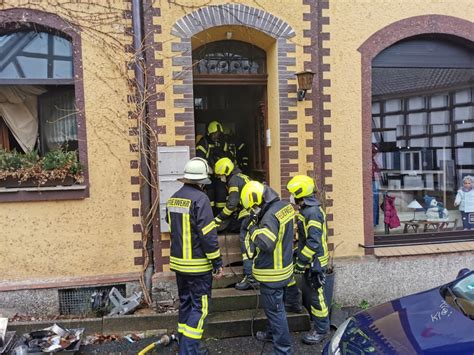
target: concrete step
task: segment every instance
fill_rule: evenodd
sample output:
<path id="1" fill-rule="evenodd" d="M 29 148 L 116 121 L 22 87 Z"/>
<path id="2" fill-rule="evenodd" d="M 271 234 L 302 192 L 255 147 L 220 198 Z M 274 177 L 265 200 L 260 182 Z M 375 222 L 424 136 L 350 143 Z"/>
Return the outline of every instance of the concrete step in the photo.
<path id="1" fill-rule="evenodd" d="M 226 338 L 230 337 L 247 336 L 251 335 L 253 329 L 254 335 L 257 330 L 265 330 L 267 323 L 266 317 L 263 310 L 247 309 L 248 310 L 243 310 L 220 312 L 213 313 L 208 316 L 207 324 L 207 328 L 204 333 L 204 337 Z M 306 331 L 310 329 L 310 319 L 307 313 L 298 314 L 292 313 L 287 313 L 287 318 L 290 331 Z M 253 328 L 252 325 L 252 318 L 253 320 Z"/>
<path id="2" fill-rule="evenodd" d="M 234 248 L 240 250 L 240 242 L 239 235 L 237 234 L 219 234 L 218 237 L 219 246 L 221 249 L 221 251 L 226 248 Z"/>
<path id="3" fill-rule="evenodd" d="M 211 311 L 212 313 L 219 312 L 236 310 L 249 309 L 257 309 L 257 296 L 259 296 L 259 290 L 252 290 L 240 291 L 233 288 L 226 288 L 216 289 L 212 291 L 212 302 Z"/>
<path id="4" fill-rule="evenodd" d="M 224 267 L 224 277 L 223 277 L 219 280 L 214 280 L 213 283 L 213 289 L 216 289 L 232 287 L 237 283 L 243 278 L 243 270 L 242 266 L 231 266 L 227 267 Z"/>

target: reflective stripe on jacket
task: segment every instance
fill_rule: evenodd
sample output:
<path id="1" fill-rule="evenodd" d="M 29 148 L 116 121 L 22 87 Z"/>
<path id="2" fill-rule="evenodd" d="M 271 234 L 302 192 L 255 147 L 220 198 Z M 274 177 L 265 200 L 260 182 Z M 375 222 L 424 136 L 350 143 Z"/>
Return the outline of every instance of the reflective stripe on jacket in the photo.
<path id="1" fill-rule="evenodd" d="M 313 261 L 318 262 L 320 267 L 325 267 L 328 263 L 327 231 L 326 222 L 326 216 L 319 202 L 316 198 L 312 197 L 310 198 L 305 198 L 305 204 L 299 212 L 297 220 L 298 238 L 298 263 L 304 265 L 308 265 Z"/>
<path id="2" fill-rule="evenodd" d="M 224 220 L 228 218 L 235 212 L 240 212 L 241 208 L 240 201 L 240 194 L 245 184 L 251 180 L 247 175 L 241 173 L 240 169 L 235 167 L 229 177 L 227 184 L 228 192 L 226 203 L 222 211 L 217 216 L 219 219 Z"/>
<path id="3" fill-rule="evenodd" d="M 291 204 L 276 199 L 267 206 L 263 216 L 259 221 L 256 226 L 250 228 L 249 232 L 247 237 L 256 244 L 256 254 L 252 271 L 255 279 L 269 287 L 277 288 L 286 286 L 290 281 L 293 274 L 293 265 L 292 248 L 295 212 Z"/>
<path id="4" fill-rule="evenodd" d="M 220 158 L 227 157 L 231 155 L 229 151 L 228 145 L 225 141 L 221 142 L 213 142 L 208 136 L 204 136 L 204 137 L 200 139 L 196 146 L 196 156 L 204 159 L 208 162 L 209 166 L 213 169 L 215 164 Z"/>
<path id="5" fill-rule="evenodd" d="M 170 269 L 177 272 L 196 275 L 210 272 L 214 267 L 218 267 L 222 265 L 221 257 L 218 243 L 216 227 L 213 218 L 212 210 L 207 195 L 196 186 L 188 184 L 185 184 L 182 188 L 175 193 L 167 202 L 167 220 L 170 226 L 171 241 L 170 262 Z"/>

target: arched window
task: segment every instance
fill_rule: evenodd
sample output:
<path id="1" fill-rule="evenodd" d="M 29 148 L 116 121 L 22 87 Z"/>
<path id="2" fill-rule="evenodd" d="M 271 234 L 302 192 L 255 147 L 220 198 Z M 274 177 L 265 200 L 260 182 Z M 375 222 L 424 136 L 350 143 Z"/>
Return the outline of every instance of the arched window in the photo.
<path id="1" fill-rule="evenodd" d="M 72 49 L 72 45 L 70 41 L 60 36 L 44 32 L 24 31 L 26 32 L 17 32 L 4 35 L 0 35 L 0 79 L 73 79 Z"/>
<path id="2" fill-rule="evenodd" d="M 463 188 L 463 179 L 474 174 L 474 44 L 457 38 L 438 35 L 414 36 L 400 41 L 380 52 L 372 61 L 372 133 L 374 217 L 375 234 L 394 233 L 429 233 L 467 229 L 474 225 L 474 206 L 462 205 L 459 190 Z M 379 205 L 388 201 L 394 202 L 401 224 L 397 222 L 392 226 Z"/>
<path id="3" fill-rule="evenodd" d="M 206 44 L 193 51 L 193 74 L 200 74 L 266 74 L 266 55 L 265 51 L 249 43 L 232 40 L 224 40 Z"/>
<path id="4" fill-rule="evenodd" d="M 78 146 L 76 117 L 72 44 L 70 40 L 58 34 L 47 32 L 25 31 L 17 31 L 0 35 L 0 148 L 8 150 L 14 149 L 25 152 L 37 150 L 42 154 L 59 148 L 70 150 L 76 150 Z"/>

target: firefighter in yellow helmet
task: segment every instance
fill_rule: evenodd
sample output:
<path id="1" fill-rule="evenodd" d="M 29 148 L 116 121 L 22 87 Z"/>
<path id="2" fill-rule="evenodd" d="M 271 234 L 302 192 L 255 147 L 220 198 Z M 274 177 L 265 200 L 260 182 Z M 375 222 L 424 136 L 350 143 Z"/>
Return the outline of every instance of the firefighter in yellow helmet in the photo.
<path id="1" fill-rule="evenodd" d="M 234 286 L 238 290 L 245 290 L 253 288 L 258 288 L 258 282 L 252 277 L 252 261 L 247 256 L 244 240 L 246 232 L 245 227 L 248 223 L 248 218 L 249 214 L 242 206 L 240 202 L 240 197 L 243 187 L 251 180 L 248 176 L 242 173 L 240 169 L 228 158 L 222 158 L 215 164 L 214 173 L 226 181 L 228 193 L 226 205 L 220 213 L 214 218 L 219 231 L 224 230 L 231 232 L 239 232 L 242 256 L 243 260 L 244 278 Z"/>
<path id="2" fill-rule="evenodd" d="M 227 143 L 223 139 L 223 127 L 221 123 L 217 121 L 212 121 L 208 124 L 206 135 L 200 139 L 196 146 L 196 156 L 205 159 L 210 167 L 214 167 L 216 162 L 221 158 L 230 156 Z M 211 184 L 205 188 L 213 208 L 214 215 L 216 215 L 224 208 L 227 194 L 225 186 L 225 183 L 221 182 L 215 175 L 211 175 Z"/>
<path id="3" fill-rule="evenodd" d="M 293 228 L 295 212 L 293 207 L 290 203 L 282 201 L 276 192 L 268 186 L 256 181 L 250 181 L 243 188 L 241 194 L 241 202 L 244 208 L 250 212 L 250 223 L 246 226 L 247 232 L 245 241 L 249 258 L 253 258 L 253 266 L 252 273 L 256 280 L 260 282 L 260 292 L 262 305 L 270 325 L 265 332 L 257 332 L 257 339 L 264 341 L 268 340 L 272 341 L 275 354 L 291 354 L 291 340 L 283 301 L 284 289 L 290 281 L 293 275 Z M 254 244 L 256 252 L 252 252 L 251 244 Z"/>
<path id="4" fill-rule="evenodd" d="M 200 340 L 203 334 L 205 321 L 210 306 L 213 274 L 216 279 L 223 276 L 223 266 L 217 236 L 216 228 L 209 200 L 203 190 L 203 186 L 210 183 L 208 176 L 209 169 L 205 160 L 198 158 L 194 158 L 185 163 L 184 176 L 180 181 L 185 184 L 167 201 L 166 219 L 170 227 L 171 242 L 170 253 L 170 269 L 176 273 L 176 278 L 180 303 L 178 319 L 178 329 L 180 341 L 179 354 L 200 354 L 206 352 L 200 350 Z"/>
<path id="5" fill-rule="evenodd" d="M 305 175 L 297 175 L 290 180 L 287 185 L 288 190 L 294 198 L 296 203 L 300 208 L 297 220 L 298 242 L 297 257 L 294 270 L 296 274 L 304 274 L 303 280 L 306 289 L 311 289 L 311 300 L 305 300 L 305 294 L 303 294 L 303 304 L 311 304 L 310 311 L 314 326 L 314 330 L 305 335 L 302 340 L 307 344 L 316 344 L 322 341 L 327 337 L 329 330 L 329 310 L 324 291 L 325 279 L 325 274 L 328 262 L 327 232 L 326 225 L 326 215 L 320 203 L 315 196 L 315 185 L 313 179 Z M 286 303 L 293 301 L 287 297 L 297 293 L 291 291 L 287 293 Z M 295 302 L 300 300 L 292 300 Z"/>

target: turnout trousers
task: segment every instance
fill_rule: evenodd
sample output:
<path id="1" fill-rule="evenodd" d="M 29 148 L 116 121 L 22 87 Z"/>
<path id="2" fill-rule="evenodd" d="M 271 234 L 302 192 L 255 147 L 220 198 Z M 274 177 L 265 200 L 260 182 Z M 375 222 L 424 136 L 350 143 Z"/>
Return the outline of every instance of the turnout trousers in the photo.
<path id="1" fill-rule="evenodd" d="M 311 288 L 311 284 L 309 280 L 309 271 L 306 271 L 302 278 L 303 284 L 303 305 L 307 308 L 309 313 L 310 313 L 314 328 L 319 334 L 326 334 L 329 330 L 330 325 L 329 316 L 329 308 L 326 302 L 326 298 L 324 288 L 324 286 L 320 286 L 315 290 Z"/>
<path id="2" fill-rule="evenodd" d="M 248 223 L 249 219 L 248 217 L 244 217 L 241 223 L 239 237 L 242 255 L 243 263 L 243 269 L 244 275 L 248 277 L 252 276 L 252 272 L 253 260 L 248 258 L 247 252 L 247 248 L 245 244 L 246 233 L 247 234 L 248 233 L 247 228 Z M 250 243 L 250 249 L 248 252 L 251 254 L 253 254 L 255 250 L 255 247 L 253 243 Z"/>
<path id="3" fill-rule="evenodd" d="M 261 283 L 260 288 L 260 295 L 263 308 L 269 323 L 267 330 L 267 334 L 271 334 L 274 351 L 275 354 L 291 354 L 291 339 L 285 310 L 283 300 L 284 288 L 270 288 Z"/>
<path id="4" fill-rule="evenodd" d="M 180 335 L 179 354 L 182 355 L 189 354 L 193 355 L 199 353 L 199 345 L 203 334 L 204 324 L 206 318 L 208 314 L 211 300 L 212 276 L 211 272 L 202 275 L 194 276 L 184 274 L 176 273 L 176 279 L 178 288 L 179 302 L 178 331 Z"/>

